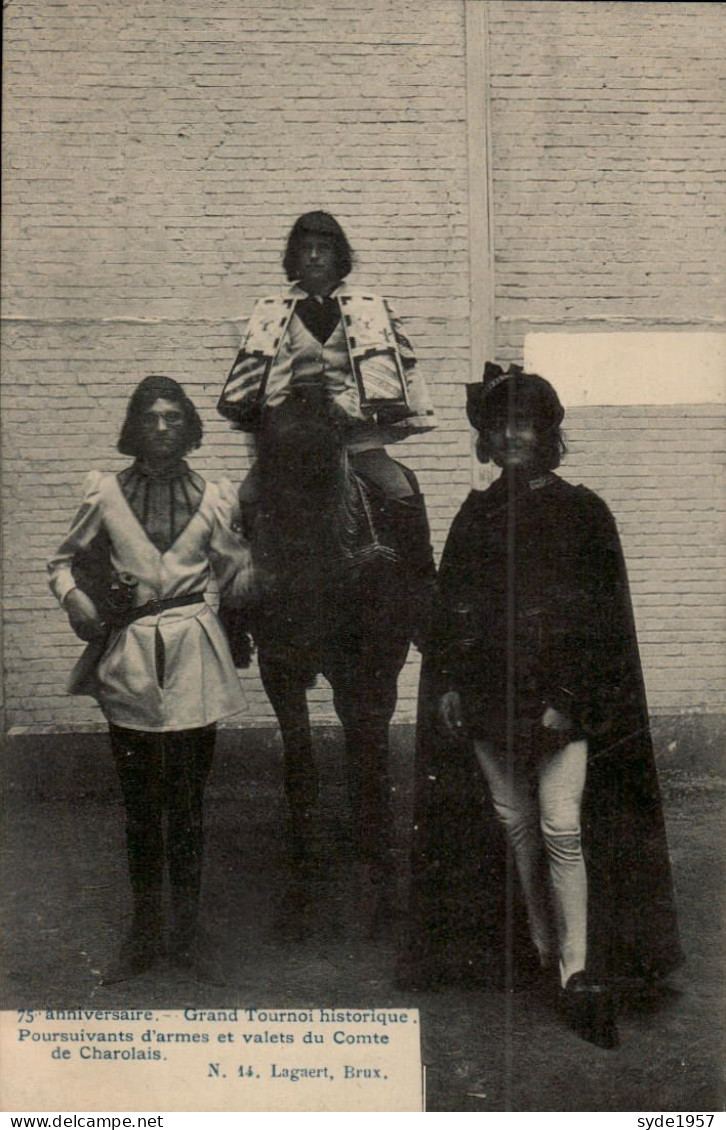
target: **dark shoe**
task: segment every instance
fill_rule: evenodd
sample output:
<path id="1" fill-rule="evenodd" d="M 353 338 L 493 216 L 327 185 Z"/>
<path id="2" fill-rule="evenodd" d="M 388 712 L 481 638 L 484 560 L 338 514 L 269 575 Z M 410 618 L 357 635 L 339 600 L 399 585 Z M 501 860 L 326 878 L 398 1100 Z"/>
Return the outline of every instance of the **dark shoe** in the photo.
<path id="1" fill-rule="evenodd" d="M 121 952 L 107 973 L 102 976 L 101 984 L 108 985 L 121 981 L 130 981 L 132 977 L 137 977 L 149 970 L 164 952 L 162 937 L 161 902 L 154 901 L 152 905 L 137 906 L 130 929 L 121 947 Z"/>
<path id="2" fill-rule="evenodd" d="M 584 1040 L 598 1047 L 610 1050 L 618 1047 L 620 1042 L 616 1022 L 616 1014 L 614 1000 L 608 987 L 588 981 L 583 971 L 574 974 L 569 978 L 565 987 L 560 993 L 560 1010 L 563 1017 L 574 1032 Z"/>
<path id="3" fill-rule="evenodd" d="M 220 986 L 227 985 L 227 979 L 215 959 L 210 956 L 208 943 L 202 943 L 196 938 L 193 943 L 183 949 L 177 949 L 170 956 L 170 963 L 174 971 L 185 981 Z"/>
<path id="4" fill-rule="evenodd" d="M 119 955 L 106 973 L 102 976 L 101 985 L 108 985 L 129 980 L 142 974 L 152 967 L 161 955 L 161 950 L 152 950 L 145 947 L 141 948 L 125 941 Z"/>
<path id="5" fill-rule="evenodd" d="M 172 886 L 173 928 L 170 944 L 169 958 L 171 967 L 186 980 L 216 985 L 225 985 L 227 981 L 211 955 L 211 945 L 204 930 L 198 925 L 199 892 L 197 886 L 186 888 Z"/>

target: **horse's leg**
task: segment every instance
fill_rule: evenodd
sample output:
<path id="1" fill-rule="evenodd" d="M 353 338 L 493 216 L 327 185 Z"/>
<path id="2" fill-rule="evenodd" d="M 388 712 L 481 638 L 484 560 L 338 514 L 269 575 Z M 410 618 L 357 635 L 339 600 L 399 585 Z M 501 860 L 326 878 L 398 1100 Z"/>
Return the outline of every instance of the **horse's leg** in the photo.
<path id="1" fill-rule="evenodd" d="M 389 756 L 389 729 L 397 698 L 397 668 L 388 668 L 385 676 L 379 667 L 372 678 L 365 670 L 360 669 L 334 682 L 334 703 L 344 728 L 354 836 L 360 875 L 358 896 L 361 915 L 371 936 L 377 935 L 390 926 L 392 889 L 394 878 L 393 843 L 393 818 L 388 770 Z"/>
<path id="2" fill-rule="evenodd" d="M 388 771 L 390 721 L 396 705 L 396 679 L 394 675 L 384 687 L 381 679 L 373 680 L 372 686 L 364 686 L 365 676 L 360 672 L 361 685 L 357 687 L 350 678 L 333 688 L 336 710 L 345 730 L 345 746 L 356 858 L 355 869 L 355 892 L 358 926 L 370 939 L 390 936 L 394 904 L 395 871 L 394 860 L 394 827 Z"/>
<path id="3" fill-rule="evenodd" d="M 336 706 L 344 728 L 350 798 L 354 824 L 354 839 L 360 859 L 378 868 L 383 868 L 388 857 L 392 836 L 392 821 L 390 805 L 388 770 L 389 743 L 388 736 L 391 715 L 385 710 L 364 710 L 357 701 L 342 701 L 348 696 L 344 693 L 335 696 Z"/>
<path id="4" fill-rule="evenodd" d="M 291 821 L 291 846 L 293 859 L 300 864 L 307 858 L 310 838 L 310 812 L 318 798 L 318 776 L 312 753 L 312 741 L 304 678 L 279 662 L 267 659 L 261 647 L 260 652 L 260 672 L 263 685 L 273 707 L 280 726 L 284 752 L 284 785 Z"/>

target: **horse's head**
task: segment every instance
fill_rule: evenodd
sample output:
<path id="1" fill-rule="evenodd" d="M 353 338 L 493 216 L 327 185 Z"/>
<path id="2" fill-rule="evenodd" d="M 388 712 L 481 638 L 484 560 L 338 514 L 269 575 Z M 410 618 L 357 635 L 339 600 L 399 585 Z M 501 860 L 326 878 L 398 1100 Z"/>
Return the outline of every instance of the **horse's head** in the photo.
<path id="1" fill-rule="evenodd" d="M 347 467 L 343 429 L 344 417 L 335 404 L 320 390 L 312 388 L 294 389 L 280 406 L 266 409 L 263 415 L 257 446 L 258 467 L 265 504 L 275 510 L 295 506 L 307 510 L 318 510 L 336 500 L 344 486 Z"/>
<path id="2" fill-rule="evenodd" d="M 326 395 L 308 388 L 292 391 L 280 406 L 264 411 L 257 443 L 257 502 L 250 535 L 260 611 L 257 626 L 258 640 L 263 638 L 293 655 L 311 655 L 337 632 L 347 639 L 363 621 L 367 632 L 371 619 L 389 607 L 400 572 L 396 551 L 379 536 L 377 513 L 381 507 L 362 478 L 352 468 L 346 452 L 346 419 Z"/>
<path id="3" fill-rule="evenodd" d="M 351 468 L 346 451 L 346 417 L 327 395 L 314 388 L 297 388 L 279 406 L 264 411 L 257 446 L 257 461 L 260 505 L 251 541 L 258 579 L 263 589 L 293 591 L 326 589 L 341 575 L 349 576 L 352 569 L 368 564 L 380 553 L 363 485 Z"/>

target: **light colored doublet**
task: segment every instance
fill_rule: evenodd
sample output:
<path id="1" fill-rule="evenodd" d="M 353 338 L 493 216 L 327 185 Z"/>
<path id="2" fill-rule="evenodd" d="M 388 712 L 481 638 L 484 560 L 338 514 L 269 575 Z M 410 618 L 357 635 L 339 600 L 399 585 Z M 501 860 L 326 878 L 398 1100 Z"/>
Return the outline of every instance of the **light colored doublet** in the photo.
<path id="1" fill-rule="evenodd" d="M 102 527 L 110 538 L 112 569 L 137 577 L 134 605 L 200 592 L 205 602 L 170 609 L 140 618 L 124 628 L 112 630 L 95 670 L 94 692 L 108 721 L 125 728 L 149 731 L 175 731 L 206 726 L 247 707 L 225 634 L 206 591 L 214 573 L 220 590 L 233 597 L 243 596 L 250 583 L 250 550 L 243 538 L 232 527 L 237 505 L 235 490 L 229 481 L 206 482 L 199 508 L 166 553 L 154 546 L 125 499 L 116 475 L 92 471 L 86 479 L 84 499 L 61 546 L 49 561 L 50 586 L 60 602 L 75 585 L 71 569 L 75 555 L 88 546 Z M 164 679 L 161 687 L 157 675 L 157 632 L 164 648 Z M 74 693 L 89 693 L 88 687 L 70 687 Z"/>

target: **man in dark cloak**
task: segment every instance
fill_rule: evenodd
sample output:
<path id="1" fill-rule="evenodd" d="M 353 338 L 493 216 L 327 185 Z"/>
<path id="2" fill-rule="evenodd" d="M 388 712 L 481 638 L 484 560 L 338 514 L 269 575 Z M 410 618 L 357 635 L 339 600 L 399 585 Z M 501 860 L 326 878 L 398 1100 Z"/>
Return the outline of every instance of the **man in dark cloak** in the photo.
<path id="1" fill-rule="evenodd" d="M 417 750 L 417 789 L 410 920 L 399 980 L 417 988 L 451 980 L 496 981 L 510 988 L 551 961 L 542 914 L 550 913 L 562 980 L 559 995 L 565 1013 L 582 1036 L 606 1047 L 617 1044 L 612 991 L 668 974 L 681 960 L 666 840 L 639 655 L 625 566 L 615 523 L 605 503 L 586 487 L 570 485 L 553 473 L 564 451 L 560 427 L 564 413 L 554 388 L 538 376 L 487 364 L 482 384 L 467 386 L 469 420 L 479 432 L 478 457 L 499 463 L 503 475 L 485 491 L 472 491 L 453 523 L 441 563 L 429 648 L 422 672 Z M 564 751 L 574 751 L 570 766 L 577 811 L 573 826 L 558 830 L 543 807 L 543 771 Z M 523 851 L 536 834 L 541 842 L 539 863 Z M 579 878 L 571 879 L 577 858 L 581 861 Z"/>

